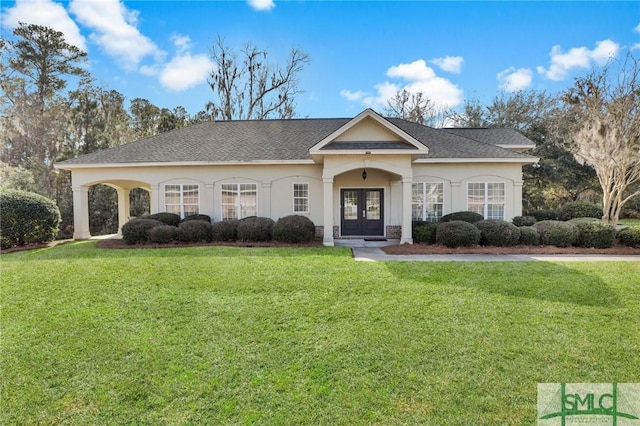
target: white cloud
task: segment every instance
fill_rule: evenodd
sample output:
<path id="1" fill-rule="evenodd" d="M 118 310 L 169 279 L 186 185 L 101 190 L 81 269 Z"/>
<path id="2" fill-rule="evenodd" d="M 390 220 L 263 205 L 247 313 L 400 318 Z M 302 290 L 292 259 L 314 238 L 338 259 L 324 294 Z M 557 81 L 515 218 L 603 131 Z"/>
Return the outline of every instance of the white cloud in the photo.
<path id="1" fill-rule="evenodd" d="M 75 22 L 70 18 L 66 10 L 62 5 L 51 0 L 17 0 L 13 7 L 6 8 L 2 16 L 2 26 L 8 28 L 12 29 L 18 26 L 19 22 L 23 22 L 45 26 L 52 28 L 63 33 L 67 42 L 85 51 L 87 50 L 86 40 L 81 34 L 79 29 Z"/>
<path id="2" fill-rule="evenodd" d="M 72 0 L 70 4 L 70 10 L 77 18 L 79 22 L 95 31 L 90 38 L 104 49 L 106 53 L 120 61 L 122 65 L 128 68 L 135 68 L 146 56 L 153 56 L 157 59 L 161 58 L 163 54 L 154 42 L 149 38 L 140 33 L 136 26 L 137 22 L 138 12 L 126 10 L 125 5 L 118 0 L 88 1 L 83 0 Z"/>
<path id="3" fill-rule="evenodd" d="M 352 92 L 348 90 L 345 89 L 341 90 L 340 95 L 350 101 L 358 101 L 363 99 L 366 95 L 366 93 L 361 91 Z"/>
<path id="4" fill-rule="evenodd" d="M 275 4 L 273 0 L 248 0 L 249 5 L 255 10 L 260 11 L 268 11 L 274 8 Z"/>
<path id="5" fill-rule="evenodd" d="M 638 24 L 634 29 L 635 32 L 639 32 L 640 34 L 640 24 Z"/>
<path id="6" fill-rule="evenodd" d="M 185 35 L 177 34 L 175 34 L 171 36 L 171 40 L 179 51 L 188 51 L 191 47 L 191 40 L 189 36 Z"/>
<path id="7" fill-rule="evenodd" d="M 429 61 L 430 62 L 437 66 L 444 71 L 459 74 L 461 71 L 461 67 L 464 61 L 463 57 L 457 56 L 453 57 L 451 56 L 447 56 L 442 58 L 434 58 Z"/>
<path id="8" fill-rule="evenodd" d="M 532 79 L 532 70 L 525 68 L 515 69 L 515 67 L 511 67 L 497 74 L 497 78 L 499 82 L 499 87 L 503 90 L 510 92 L 513 92 L 525 89 L 531 85 Z"/>
<path id="9" fill-rule="evenodd" d="M 635 44 L 631 47 L 631 50 L 640 50 L 640 43 L 637 43 Z"/>
<path id="10" fill-rule="evenodd" d="M 391 66 L 387 71 L 386 76 L 397 81 L 385 81 L 374 85 L 375 94 L 369 94 L 359 91 L 342 90 L 341 95 L 351 101 L 361 101 L 365 106 L 373 108 L 384 108 L 387 104 L 388 100 L 394 97 L 398 91 L 406 90 L 410 93 L 416 93 L 421 92 L 438 106 L 454 107 L 463 102 L 463 92 L 459 87 L 447 79 L 437 76 L 433 69 L 428 67 L 425 60 L 420 59 L 410 63 Z"/>
<path id="11" fill-rule="evenodd" d="M 592 51 L 585 47 L 572 48 L 568 52 L 564 53 L 559 45 L 553 46 L 550 53 L 551 63 L 548 70 L 541 66 L 537 66 L 537 71 L 542 75 L 550 80 L 559 81 L 568 77 L 570 71 L 575 68 L 588 68 L 595 63 L 601 65 L 605 63 L 611 58 L 617 56 L 621 46 L 610 40 L 604 40 L 596 43 L 596 46 Z"/>
<path id="12" fill-rule="evenodd" d="M 214 68 L 214 64 L 206 54 L 201 54 L 193 55 L 187 52 L 174 57 L 170 62 L 165 65 L 159 76 L 160 83 L 167 89 L 173 91 L 183 91 L 205 82 L 210 71 Z"/>

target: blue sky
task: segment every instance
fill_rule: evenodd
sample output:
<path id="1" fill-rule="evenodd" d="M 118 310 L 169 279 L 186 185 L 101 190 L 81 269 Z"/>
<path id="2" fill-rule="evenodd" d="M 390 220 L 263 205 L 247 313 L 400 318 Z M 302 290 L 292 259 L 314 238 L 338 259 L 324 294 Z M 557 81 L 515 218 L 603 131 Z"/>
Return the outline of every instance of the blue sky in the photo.
<path id="1" fill-rule="evenodd" d="M 311 61 L 300 75 L 299 87 L 305 92 L 297 97 L 297 115 L 304 117 L 350 117 L 369 107 L 382 111 L 388 97 L 398 90 L 421 91 L 437 103 L 457 108 L 468 98 L 488 102 L 502 91 L 537 89 L 557 92 L 571 85 L 574 78 L 587 72 L 591 66 L 605 63 L 610 57 L 623 58 L 630 50 L 640 56 L 640 2 L 539 2 L 281 1 L 262 0 L 242 1 L 210 1 L 19 0 L 2 3 L 2 33 L 5 38 L 19 21 L 51 26 L 65 33 L 67 39 L 88 52 L 90 71 L 105 88 L 118 90 L 129 99 L 143 97 L 160 107 L 183 106 L 194 115 L 213 97 L 205 78 L 214 65 L 209 56 L 209 48 L 220 34 L 229 45 L 239 48 L 250 42 L 269 51 L 271 62 L 284 64 L 291 48 L 298 48 L 310 55 Z"/>

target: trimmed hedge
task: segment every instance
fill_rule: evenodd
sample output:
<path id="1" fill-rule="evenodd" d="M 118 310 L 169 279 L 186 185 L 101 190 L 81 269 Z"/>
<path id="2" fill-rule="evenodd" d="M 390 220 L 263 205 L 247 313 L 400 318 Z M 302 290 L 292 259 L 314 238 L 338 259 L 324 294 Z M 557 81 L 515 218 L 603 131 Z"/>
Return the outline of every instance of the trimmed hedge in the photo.
<path id="1" fill-rule="evenodd" d="M 530 216 L 533 216 L 538 222 L 543 221 L 552 220 L 556 220 L 557 218 L 557 214 L 554 210 L 542 209 L 541 210 L 537 210 L 530 213 Z"/>
<path id="2" fill-rule="evenodd" d="M 438 222 L 418 221 L 414 221 L 412 224 L 412 238 L 414 243 L 431 244 L 435 244 L 436 240 L 436 230 L 439 224 Z"/>
<path id="3" fill-rule="evenodd" d="M 440 222 L 458 221 L 462 221 L 470 223 L 474 223 L 484 219 L 482 215 L 478 213 L 470 211 L 461 211 L 459 212 L 455 212 L 445 215 L 441 218 Z"/>
<path id="4" fill-rule="evenodd" d="M 442 223 L 439 224 L 436 230 L 436 241 L 441 244 L 451 248 L 462 246 L 475 246 L 480 242 L 481 234 L 480 230 L 470 223 L 462 220 L 455 220 Z"/>
<path id="5" fill-rule="evenodd" d="M 205 221 L 211 223 L 212 221 L 210 216 L 202 214 L 193 214 L 195 215 L 190 215 L 185 217 L 181 222 L 183 222 L 195 220 Z"/>
<path id="6" fill-rule="evenodd" d="M 273 239 L 277 241 L 289 243 L 300 243 L 313 241 L 315 237 L 315 225 L 308 217 L 297 215 L 290 215 L 278 219 L 278 220 L 273 227 Z"/>
<path id="7" fill-rule="evenodd" d="M 474 226 L 480 230 L 481 234 L 480 244 L 486 246 L 514 246 L 519 244 L 520 240 L 520 231 L 517 226 L 509 222 L 502 220 L 489 219 L 476 222 Z"/>
<path id="8" fill-rule="evenodd" d="M 30 243 L 40 243 L 53 241 L 56 237 L 61 219 L 59 209 L 53 201 L 38 194 L 15 190 L 0 191 L 0 248 L 5 249 Z"/>
<path id="9" fill-rule="evenodd" d="M 540 243 L 544 245 L 553 245 L 559 247 L 567 247 L 572 245 L 575 243 L 577 236 L 577 229 L 572 223 L 552 220 L 547 220 L 539 222 L 532 226 L 538 230 L 540 237 Z"/>
<path id="10" fill-rule="evenodd" d="M 515 226 L 519 227 L 526 226 L 530 226 L 534 225 L 537 221 L 535 217 L 531 216 L 517 216 L 512 219 L 512 222 Z"/>
<path id="11" fill-rule="evenodd" d="M 625 246 L 631 247 L 640 248 L 640 227 L 631 227 L 622 229 L 618 232 L 617 237 L 620 243 Z"/>
<path id="12" fill-rule="evenodd" d="M 159 226 L 166 225 L 162 222 L 154 219 L 150 219 L 146 216 L 141 218 L 134 218 L 122 226 L 122 239 L 128 244 L 136 244 L 145 242 L 149 240 L 148 233 L 152 228 Z"/>
<path id="13" fill-rule="evenodd" d="M 590 218 L 577 218 L 569 221 L 568 223 L 572 223 L 577 228 L 578 232 L 575 245 L 581 247 L 608 248 L 612 247 L 616 238 L 616 231 L 615 227 L 598 219 Z"/>
<path id="14" fill-rule="evenodd" d="M 209 222 L 201 220 L 192 220 L 180 223 L 177 229 L 177 234 L 176 238 L 181 241 L 188 242 L 211 242 L 213 238 L 212 231 L 212 224 Z"/>
<path id="15" fill-rule="evenodd" d="M 148 232 L 148 241 L 156 243 L 168 243 L 176 239 L 178 232 L 178 228 L 168 225 L 163 224 L 150 229 Z"/>
<path id="16" fill-rule="evenodd" d="M 576 218 L 594 218 L 601 219 L 603 215 L 603 211 L 601 207 L 596 204 L 582 201 L 577 201 L 564 204 L 558 211 L 558 219 L 562 221 L 567 221 Z"/>
<path id="17" fill-rule="evenodd" d="M 520 233 L 520 244 L 527 245 L 539 245 L 540 239 L 539 232 L 535 227 L 531 226 L 523 226 L 519 227 Z"/>
<path id="18" fill-rule="evenodd" d="M 222 221 L 213 223 L 212 228 L 212 240 L 225 242 L 234 241 L 237 239 L 237 229 L 239 222 L 238 220 L 226 220 Z"/>
<path id="19" fill-rule="evenodd" d="M 142 217 L 142 218 L 156 220 L 168 225 L 176 227 L 178 226 L 181 220 L 180 216 L 178 214 L 165 212 L 161 212 Z"/>
<path id="20" fill-rule="evenodd" d="M 237 238 L 241 241 L 253 241 L 257 242 L 264 241 L 271 241 L 274 235 L 272 234 L 275 223 L 272 219 L 264 217 L 257 217 L 253 216 L 240 220 L 237 227 Z"/>

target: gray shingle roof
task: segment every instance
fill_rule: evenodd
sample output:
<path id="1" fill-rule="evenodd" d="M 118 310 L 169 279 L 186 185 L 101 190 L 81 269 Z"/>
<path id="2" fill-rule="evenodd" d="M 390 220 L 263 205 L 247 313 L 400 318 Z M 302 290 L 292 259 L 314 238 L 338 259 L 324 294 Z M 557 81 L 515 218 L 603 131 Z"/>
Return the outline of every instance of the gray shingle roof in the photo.
<path id="1" fill-rule="evenodd" d="M 513 145 L 534 148 L 535 144 L 530 140 L 516 130 L 505 128 L 445 128 L 444 131 L 468 138 L 487 143 L 498 145 Z"/>
<path id="2" fill-rule="evenodd" d="M 333 119 L 303 119 L 281 120 L 203 122 L 112 148 L 91 153 L 59 163 L 61 167 L 83 164 L 152 163 L 175 162 L 231 162 L 235 163 L 261 161 L 311 160 L 309 149 L 350 121 L 350 117 Z M 431 128 L 399 119 L 387 119 L 430 149 L 427 158 L 534 158 L 527 155 L 504 149 L 484 140 L 495 141 L 490 137 L 483 137 L 481 129 L 475 129 L 472 135 L 463 138 L 451 131 Z M 517 132 L 503 129 L 489 129 L 501 144 L 506 140 L 520 141 L 525 138 Z"/>

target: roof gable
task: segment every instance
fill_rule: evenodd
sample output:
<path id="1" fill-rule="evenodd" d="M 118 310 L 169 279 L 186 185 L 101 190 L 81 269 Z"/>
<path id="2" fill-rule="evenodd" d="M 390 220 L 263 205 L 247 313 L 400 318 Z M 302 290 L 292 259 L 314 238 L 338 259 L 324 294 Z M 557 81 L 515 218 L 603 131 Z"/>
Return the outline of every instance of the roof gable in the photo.
<path id="1" fill-rule="evenodd" d="M 370 109 L 367 109 L 324 138 L 308 150 L 311 155 L 325 154 L 335 150 L 341 151 L 382 150 L 388 151 L 393 150 L 409 150 L 424 154 L 428 153 L 428 147 L 389 121 Z"/>

